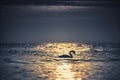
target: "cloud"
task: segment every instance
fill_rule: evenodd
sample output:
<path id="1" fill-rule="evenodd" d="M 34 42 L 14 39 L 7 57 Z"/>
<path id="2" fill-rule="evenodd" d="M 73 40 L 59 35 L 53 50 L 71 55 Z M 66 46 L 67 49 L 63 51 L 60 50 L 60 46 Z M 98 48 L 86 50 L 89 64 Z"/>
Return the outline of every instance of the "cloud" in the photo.
<path id="1" fill-rule="evenodd" d="M 113 0 L 107 1 L 109 0 L 105 1 L 107 0 L 98 0 L 100 1 L 96 0 L 0 0 L 0 5 L 44 5 L 57 6 L 61 5 L 62 6 L 119 6 L 120 5 L 120 1 Z"/>
<path id="2" fill-rule="evenodd" d="M 87 7 L 87 9 L 91 7 L 83 6 L 30 6 L 30 8 L 31 8 L 44 11 L 66 11 L 73 10 L 86 9 Z"/>
<path id="3" fill-rule="evenodd" d="M 84 6 L 60 6 L 62 5 L 58 6 L 51 6 L 43 5 L 45 6 L 37 5 L 13 5 L 11 6 L 3 6 L 3 8 L 10 9 L 20 10 L 24 11 L 22 10 L 27 11 L 25 10 L 30 11 L 55 11 L 59 12 L 60 10 L 60 12 L 63 11 L 68 11 L 74 10 L 87 9 L 95 8 L 91 6 L 92 7 Z"/>

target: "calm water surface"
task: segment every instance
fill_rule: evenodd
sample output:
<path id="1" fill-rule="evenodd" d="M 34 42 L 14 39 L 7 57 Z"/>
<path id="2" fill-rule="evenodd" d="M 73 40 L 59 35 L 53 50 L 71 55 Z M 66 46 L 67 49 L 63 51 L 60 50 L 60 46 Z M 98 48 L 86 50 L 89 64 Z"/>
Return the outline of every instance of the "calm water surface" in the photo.
<path id="1" fill-rule="evenodd" d="M 99 43 L 90 44 L 70 43 L 56 43 L 36 44 L 30 44 L 26 43 L 28 44 L 1 44 L 0 47 L 0 72 L 0 76 L 1 74 L 0 80 L 120 80 L 120 44 L 116 44 L 110 43 L 109 44 L 105 43 L 97 44 Z M 70 50 L 74 50 L 76 51 L 76 55 L 71 59 L 62 59 L 58 58 L 59 55 L 68 54 L 68 53 Z"/>

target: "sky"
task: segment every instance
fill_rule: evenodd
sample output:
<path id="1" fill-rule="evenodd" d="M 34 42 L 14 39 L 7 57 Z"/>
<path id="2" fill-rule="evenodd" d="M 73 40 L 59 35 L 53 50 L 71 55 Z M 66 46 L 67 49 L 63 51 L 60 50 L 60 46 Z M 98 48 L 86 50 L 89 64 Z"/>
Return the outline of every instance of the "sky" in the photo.
<path id="1" fill-rule="evenodd" d="M 116 42 L 120 42 L 120 36 L 119 38 L 120 30 L 120 5 L 119 7 L 120 2 L 113 0 L 108 1 L 101 0 L 103 1 L 93 0 L 1 0 L 0 3 L 0 42 L 3 43 L 14 43 L 19 42 L 21 43 L 26 42 L 30 42 L 34 43 L 39 42 L 37 43 L 46 42 L 109 42 L 107 43 Z"/>

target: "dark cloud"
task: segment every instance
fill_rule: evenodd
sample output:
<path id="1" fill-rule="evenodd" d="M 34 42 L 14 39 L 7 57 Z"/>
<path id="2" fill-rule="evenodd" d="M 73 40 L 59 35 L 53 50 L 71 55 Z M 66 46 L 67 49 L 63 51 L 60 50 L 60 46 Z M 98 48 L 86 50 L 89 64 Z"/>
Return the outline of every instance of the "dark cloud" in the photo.
<path id="1" fill-rule="evenodd" d="M 65 5 L 70 6 L 119 6 L 120 2 L 120 1 L 116 0 L 0 0 L 0 4 L 3 5 L 62 5 L 67 6 Z"/>
<path id="2" fill-rule="evenodd" d="M 120 11 L 119 13 L 119 8 L 99 7 L 71 6 L 36 6 L 30 5 L 28 6 L 6 6 L 2 8 L 1 7 L 0 13 L 1 19 L 0 23 L 1 25 L 0 29 L 1 37 L 1 42 L 52 42 L 50 41 L 59 42 L 119 42 L 120 40 L 120 38 L 118 37 L 120 33 L 120 30 L 119 25 L 120 27 L 119 21 L 120 21 L 119 17 Z"/>
<path id="3" fill-rule="evenodd" d="M 0 0 L 0 35 L 0 42 L 52 42 L 50 41 L 57 42 L 120 42 L 119 33 L 120 35 L 120 14 L 120 10 L 119 6 L 120 2 L 119 1 L 111 0 L 108 1 L 104 0 L 100 1 L 96 0 Z"/>

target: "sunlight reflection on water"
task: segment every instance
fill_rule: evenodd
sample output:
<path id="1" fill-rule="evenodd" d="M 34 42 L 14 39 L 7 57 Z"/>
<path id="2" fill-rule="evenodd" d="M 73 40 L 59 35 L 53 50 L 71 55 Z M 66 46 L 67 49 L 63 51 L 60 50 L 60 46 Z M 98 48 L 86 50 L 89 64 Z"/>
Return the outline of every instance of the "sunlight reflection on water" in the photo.
<path id="1" fill-rule="evenodd" d="M 34 65 L 33 67 L 38 67 L 35 69 L 37 69 L 36 73 L 40 74 L 39 77 L 43 79 L 46 78 L 44 79 L 51 80 L 82 80 L 82 76 L 83 77 L 85 72 L 88 66 L 89 67 L 90 67 L 90 63 L 74 64 L 74 62 L 70 63 L 69 64 L 69 60 L 66 60 L 62 59 L 58 61 L 54 61 L 53 59 L 55 58 L 49 56 L 43 57 L 42 56 L 41 60 L 45 60 L 47 61 L 48 58 L 51 62 L 44 62 L 40 61 L 42 62 L 39 64 Z M 33 48 L 33 50 L 42 51 L 40 52 L 45 52 L 46 54 L 50 54 L 58 56 L 58 55 L 65 54 L 69 53 L 70 50 L 75 50 L 77 54 L 81 52 L 79 51 L 90 51 L 91 47 L 88 45 L 81 44 L 75 43 L 43 43 L 45 44 L 38 45 Z"/>
<path id="2" fill-rule="evenodd" d="M 87 75 L 87 70 L 91 69 L 91 64 L 89 62 L 81 63 L 73 64 L 75 63 L 69 63 L 66 61 L 57 61 L 57 62 L 55 61 L 53 62 L 49 62 L 49 63 L 47 62 L 43 62 L 45 63 L 38 64 L 31 66 L 33 69 L 33 66 L 35 70 L 36 68 L 36 72 L 34 73 L 38 73 L 40 78 L 42 79 L 49 80 L 83 80 L 83 77 L 84 79 Z"/>
<path id="3" fill-rule="evenodd" d="M 32 50 L 34 50 L 44 52 L 49 54 L 53 54 L 57 56 L 61 54 L 68 54 L 69 52 L 69 51 L 73 50 L 77 53 L 75 54 L 78 54 L 82 51 L 90 51 L 91 50 L 91 46 L 86 44 L 74 43 L 43 43 L 45 44 L 38 45 L 31 49 Z"/>
<path id="4" fill-rule="evenodd" d="M 112 52 L 108 52 L 113 55 L 109 56 L 92 56 L 89 54 L 93 54 L 89 45 L 86 45 L 78 43 L 48 43 L 44 44 L 38 44 L 34 46 L 30 46 L 30 48 L 25 47 L 25 49 L 30 50 L 26 52 L 26 51 L 21 52 L 21 47 L 23 48 L 25 46 L 18 47 L 8 47 L 4 49 L 0 49 L 3 50 L 0 57 L 1 61 L 0 61 L 2 76 L 0 80 L 120 80 L 119 76 L 120 72 L 119 53 L 120 52 L 116 51 L 115 50 L 113 46 L 113 48 L 107 46 L 106 48 L 100 45 L 97 45 L 97 49 L 93 44 L 92 50 L 95 49 L 95 51 L 94 55 L 98 53 L 102 54 L 107 53 L 106 51 L 104 52 L 105 49 L 114 51 Z M 63 54 L 63 53 L 67 54 L 70 50 L 75 50 L 78 55 L 77 55 L 73 58 L 68 58 L 70 59 L 64 58 L 58 58 L 58 56 Z M 117 47 L 117 49 L 118 51 L 119 47 Z M 66 52 L 61 52 L 64 50 Z M 85 54 L 86 55 L 81 55 L 81 54 Z"/>
<path id="5" fill-rule="evenodd" d="M 58 64 L 56 71 L 54 72 L 58 73 L 55 75 L 57 76 L 56 80 L 62 80 L 60 79 L 64 80 L 68 79 L 69 80 L 74 80 L 74 72 L 71 71 L 71 67 L 73 67 L 69 64 L 64 64 L 66 63 L 59 65 Z"/>

